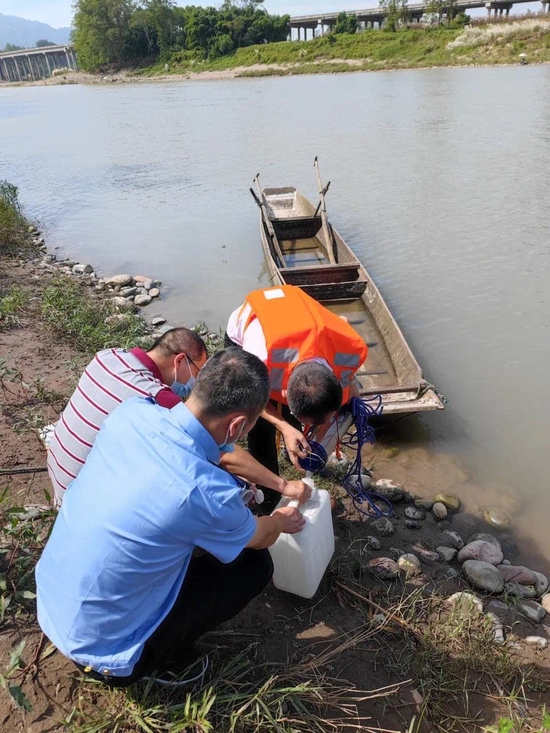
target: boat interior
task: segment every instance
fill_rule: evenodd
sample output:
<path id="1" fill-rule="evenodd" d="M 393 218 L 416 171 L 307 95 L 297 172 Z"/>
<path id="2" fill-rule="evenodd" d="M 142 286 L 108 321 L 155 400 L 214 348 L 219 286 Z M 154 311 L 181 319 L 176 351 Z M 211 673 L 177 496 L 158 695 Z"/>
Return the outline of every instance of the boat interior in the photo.
<path id="1" fill-rule="evenodd" d="M 298 286 L 335 313 L 348 319 L 350 324 L 358 331 L 369 347 L 369 355 L 357 374 L 364 395 L 394 389 L 405 381 L 403 371 L 395 364 L 375 319 L 375 312 L 367 306 L 370 299 L 381 298 L 370 282 L 365 270 L 340 236 L 330 225 L 296 189 L 290 187 L 275 189 L 263 189 L 269 217 L 277 242 L 272 244 L 271 254 L 278 267 L 280 275 L 285 283 Z"/>

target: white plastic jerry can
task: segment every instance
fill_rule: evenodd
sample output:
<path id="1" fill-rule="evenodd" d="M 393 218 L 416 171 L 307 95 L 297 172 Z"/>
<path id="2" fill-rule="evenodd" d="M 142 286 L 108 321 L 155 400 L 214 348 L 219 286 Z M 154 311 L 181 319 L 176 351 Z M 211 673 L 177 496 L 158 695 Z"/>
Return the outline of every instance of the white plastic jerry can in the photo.
<path id="1" fill-rule="evenodd" d="M 269 548 L 274 564 L 273 582 L 276 588 L 310 599 L 317 590 L 335 549 L 333 525 L 329 493 L 325 490 L 316 489 L 312 478 L 307 478 L 303 480 L 312 487 L 312 497 L 303 505 L 298 508 L 305 519 L 305 524 L 301 532 L 294 534 L 281 534 L 273 545 Z M 297 501 L 283 497 L 276 508 L 287 506 L 299 506 Z"/>

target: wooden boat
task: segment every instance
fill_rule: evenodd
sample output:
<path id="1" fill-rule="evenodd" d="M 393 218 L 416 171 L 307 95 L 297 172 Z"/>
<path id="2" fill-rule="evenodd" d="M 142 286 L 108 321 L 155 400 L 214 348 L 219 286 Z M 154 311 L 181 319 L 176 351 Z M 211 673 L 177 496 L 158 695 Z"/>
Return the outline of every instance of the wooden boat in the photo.
<path id="1" fill-rule="evenodd" d="M 361 335 L 369 347 L 367 358 L 357 373 L 363 398 L 381 394 L 384 416 L 443 409 L 444 405 L 435 388 L 424 379 L 420 368 L 400 329 L 367 271 L 328 220 L 324 196 L 330 183 L 323 189 L 319 180 L 321 200 L 317 208 L 293 187 L 261 189 L 257 176 L 259 197 L 251 190 L 261 210 L 261 238 L 270 278 L 273 284 L 289 284 L 298 286 L 336 314 L 347 317 L 350 323 Z"/>

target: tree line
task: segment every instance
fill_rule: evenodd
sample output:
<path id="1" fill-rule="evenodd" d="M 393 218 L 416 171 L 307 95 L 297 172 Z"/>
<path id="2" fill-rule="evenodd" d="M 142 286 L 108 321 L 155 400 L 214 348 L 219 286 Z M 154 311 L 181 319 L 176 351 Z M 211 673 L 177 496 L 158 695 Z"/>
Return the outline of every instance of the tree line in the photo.
<path id="1" fill-rule="evenodd" d="M 167 60 L 177 51 L 189 58 L 214 59 L 230 53 L 239 47 L 286 40 L 290 31 L 289 16 L 269 15 L 263 7 L 263 0 L 225 0 L 219 8 L 194 6 L 178 7 L 170 0 L 78 0 L 74 3 L 73 40 L 80 66 L 85 70 L 92 71 L 111 65 L 126 65 Z"/>
<path id="2" fill-rule="evenodd" d="M 0 49 L 0 53 L 3 52 L 14 52 L 26 49 L 24 47 L 9 43 L 7 43 L 3 49 Z M 45 39 L 39 39 L 36 43 L 34 47 L 37 48 L 52 46 L 56 45 L 56 44 Z"/>

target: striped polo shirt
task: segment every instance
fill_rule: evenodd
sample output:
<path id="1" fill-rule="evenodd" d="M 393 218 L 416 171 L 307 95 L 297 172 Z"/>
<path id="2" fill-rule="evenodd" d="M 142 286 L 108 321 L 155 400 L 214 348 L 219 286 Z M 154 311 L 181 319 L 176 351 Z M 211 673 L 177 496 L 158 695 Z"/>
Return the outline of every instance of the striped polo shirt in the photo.
<path id="1" fill-rule="evenodd" d="M 75 390 L 56 425 L 49 447 L 47 464 L 48 472 L 54 488 L 56 505 L 60 505 L 65 491 L 78 474 L 86 460 L 102 424 L 109 413 L 124 400 L 137 396 L 153 396 L 161 406 L 170 408 L 182 402 L 163 382 L 160 371 L 155 363 L 143 350 L 136 348 L 129 351 L 118 348 L 111 348 L 98 353 L 84 371 Z"/>

